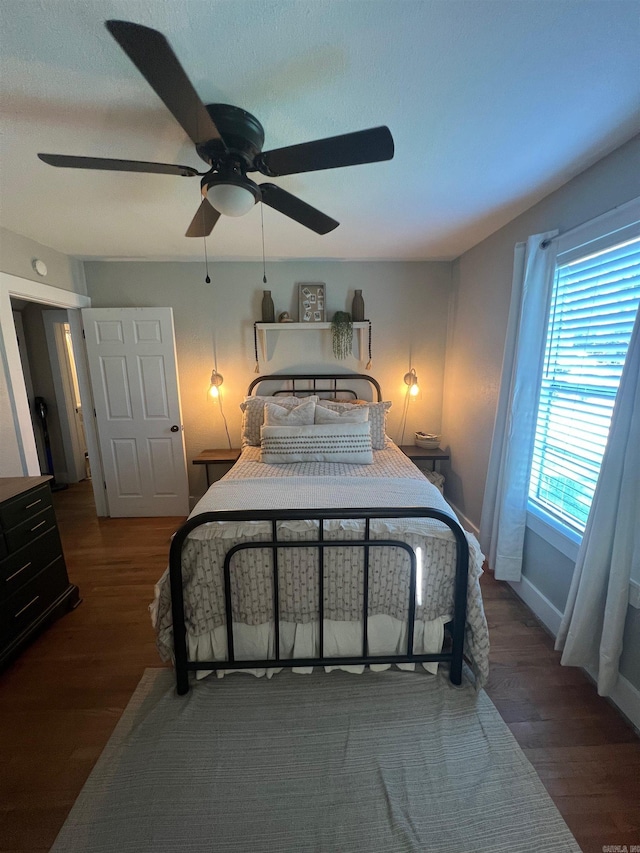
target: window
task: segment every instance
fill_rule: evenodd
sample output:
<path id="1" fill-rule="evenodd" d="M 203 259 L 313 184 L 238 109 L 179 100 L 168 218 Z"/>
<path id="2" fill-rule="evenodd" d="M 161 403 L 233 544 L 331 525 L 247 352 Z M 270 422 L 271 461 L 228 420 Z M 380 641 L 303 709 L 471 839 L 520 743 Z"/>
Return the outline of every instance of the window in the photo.
<path id="1" fill-rule="evenodd" d="M 610 237 L 559 252 L 549 318 L 529 492 L 529 503 L 548 514 L 570 532 L 582 534 L 586 524 L 607 440 L 613 408 L 636 314 L 640 303 L 640 240 L 636 226 L 629 240 L 629 229 L 622 229 Z"/>

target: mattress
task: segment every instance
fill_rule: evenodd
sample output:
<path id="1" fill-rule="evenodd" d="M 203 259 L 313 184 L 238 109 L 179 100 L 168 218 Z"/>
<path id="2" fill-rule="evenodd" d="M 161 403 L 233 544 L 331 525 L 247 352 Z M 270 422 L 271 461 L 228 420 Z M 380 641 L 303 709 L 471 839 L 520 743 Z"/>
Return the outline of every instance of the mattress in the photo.
<path id="1" fill-rule="evenodd" d="M 268 465 L 260 462 L 260 448 L 248 447 L 228 474 L 211 486 L 189 517 L 208 511 L 300 508 L 431 507 L 456 517 L 440 493 L 396 446 L 390 443 L 384 450 L 374 452 L 373 465 L 315 462 Z M 226 634 L 222 568 L 226 552 L 238 542 L 270 540 L 271 522 L 210 522 L 191 531 L 183 550 L 183 579 L 189 656 L 196 661 L 226 659 Z M 371 520 L 372 538 L 393 538 L 409 544 L 419 556 L 414 652 L 431 653 L 441 650 L 445 624 L 452 618 L 456 547 L 453 534 L 443 522 L 426 518 Z M 324 521 L 324 538 L 342 543 L 325 551 L 324 572 L 324 616 L 325 656 L 361 654 L 363 549 L 348 546 L 349 540 L 360 538 L 365 528 L 362 520 L 336 519 Z M 240 551 L 234 559 L 232 581 L 235 653 L 239 659 L 265 659 L 274 654 L 270 548 Z M 318 555 L 313 549 L 284 549 L 279 555 L 281 658 L 318 656 Z M 408 612 L 409 559 L 400 547 L 371 548 L 368 617 L 369 654 L 400 653 L 406 650 L 406 623 Z M 483 558 L 476 538 L 466 533 L 469 546 L 469 568 L 465 653 L 481 685 L 488 676 L 488 634 L 479 585 Z M 155 600 L 151 608 L 160 653 L 164 660 L 172 656 L 172 629 L 168 570 L 157 584 Z M 279 521 L 278 540 L 317 540 L 318 521 Z M 434 672 L 436 665 L 429 664 L 424 666 Z M 358 672 L 363 667 L 347 667 Z"/>

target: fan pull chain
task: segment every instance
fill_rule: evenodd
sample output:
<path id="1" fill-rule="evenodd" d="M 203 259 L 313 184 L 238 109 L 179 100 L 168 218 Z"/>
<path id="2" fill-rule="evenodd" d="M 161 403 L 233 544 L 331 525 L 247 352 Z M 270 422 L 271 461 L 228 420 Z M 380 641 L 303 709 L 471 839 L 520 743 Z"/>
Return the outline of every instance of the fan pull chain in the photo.
<path id="1" fill-rule="evenodd" d="M 205 283 L 210 284 L 211 282 L 208 269 L 208 261 L 206 243 L 206 237 L 203 238 L 204 246 L 205 262 L 206 272 Z"/>
<path id="2" fill-rule="evenodd" d="M 260 371 L 258 356 L 257 330 L 257 322 L 254 322 L 254 342 L 255 364 L 255 368 L 254 372 L 258 375 Z"/>
<path id="3" fill-rule="evenodd" d="M 267 282 L 265 260 L 265 255 L 264 232 L 264 219 L 263 212 L 264 208 L 263 204 L 260 205 L 261 219 L 262 245 L 263 269 L 263 283 L 266 284 Z M 257 353 L 256 355 L 256 362 L 257 360 Z"/>
<path id="4" fill-rule="evenodd" d="M 365 370 L 371 370 L 372 366 L 372 325 L 370 320 L 368 320 L 368 361 Z"/>
<path id="5" fill-rule="evenodd" d="M 208 258 L 207 253 L 206 238 L 205 215 L 204 208 L 201 206 L 202 212 L 203 238 L 205 261 L 206 275 L 205 279 L 205 283 L 210 284 L 211 280 L 209 276 L 208 265 Z"/>

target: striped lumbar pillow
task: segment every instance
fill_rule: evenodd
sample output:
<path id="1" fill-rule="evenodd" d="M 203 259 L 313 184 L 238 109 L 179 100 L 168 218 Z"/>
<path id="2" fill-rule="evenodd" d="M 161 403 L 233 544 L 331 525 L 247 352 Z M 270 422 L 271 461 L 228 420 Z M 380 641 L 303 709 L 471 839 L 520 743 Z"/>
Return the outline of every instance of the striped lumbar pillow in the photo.
<path id="1" fill-rule="evenodd" d="M 288 427 L 276 426 L 263 426 L 261 432 L 261 461 L 270 464 L 278 464 L 305 461 L 349 462 L 356 464 L 373 464 L 373 455 L 369 422 L 357 424 L 318 424 L 311 426 Z"/>

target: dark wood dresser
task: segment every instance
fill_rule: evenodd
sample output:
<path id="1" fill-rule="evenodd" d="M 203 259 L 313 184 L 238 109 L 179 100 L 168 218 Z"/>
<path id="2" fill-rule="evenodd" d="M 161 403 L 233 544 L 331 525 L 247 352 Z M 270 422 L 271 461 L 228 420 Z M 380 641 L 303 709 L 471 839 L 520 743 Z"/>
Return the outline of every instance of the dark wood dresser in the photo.
<path id="1" fill-rule="evenodd" d="M 56 521 L 49 482 L 50 476 L 30 477 L 0 478 L 0 669 L 10 662 L 38 632 L 79 602 L 78 588 L 69 582 Z"/>

